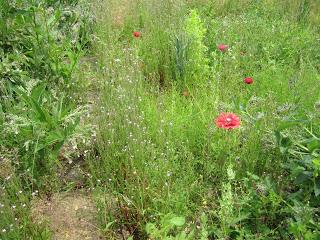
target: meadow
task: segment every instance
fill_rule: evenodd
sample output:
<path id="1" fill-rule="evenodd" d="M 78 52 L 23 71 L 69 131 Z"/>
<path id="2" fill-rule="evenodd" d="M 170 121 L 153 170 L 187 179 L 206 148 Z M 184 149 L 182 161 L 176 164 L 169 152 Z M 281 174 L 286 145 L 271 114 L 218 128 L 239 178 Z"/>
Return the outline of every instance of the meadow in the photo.
<path id="1" fill-rule="evenodd" d="M 279 239 L 320 240 L 320 4 L 318 0 L 94 0 L 30 0 L 0 1 L 0 240 L 49 239 L 77 239 L 180 240 Z"/>

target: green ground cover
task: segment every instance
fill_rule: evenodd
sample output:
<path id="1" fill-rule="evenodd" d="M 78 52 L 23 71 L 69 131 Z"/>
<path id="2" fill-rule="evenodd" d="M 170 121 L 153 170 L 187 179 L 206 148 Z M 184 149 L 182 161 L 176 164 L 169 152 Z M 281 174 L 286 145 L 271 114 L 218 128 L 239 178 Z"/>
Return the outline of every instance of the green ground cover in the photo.
<path id="1" fill-rule="evenodd" d="M 175 0 L 120 0 L 84 1 L 1 1 L 0 70 L 0 129 L 1 133 L 0 164 L 0 239 L 50 239 L 54 234 L 48 223 L 39 224 L 32 220 L 33 199 L 47 199 L 59 192 L 87 190 L 96 205 L 95 226 L 102 239 L 320 239 L 320 60 L 319 3 L 315 0 L 278 1 L 274 0 L 207 0 L 197 1 Z M 80 181 L 64 177 L 75 164 L 79 164 Z"/>

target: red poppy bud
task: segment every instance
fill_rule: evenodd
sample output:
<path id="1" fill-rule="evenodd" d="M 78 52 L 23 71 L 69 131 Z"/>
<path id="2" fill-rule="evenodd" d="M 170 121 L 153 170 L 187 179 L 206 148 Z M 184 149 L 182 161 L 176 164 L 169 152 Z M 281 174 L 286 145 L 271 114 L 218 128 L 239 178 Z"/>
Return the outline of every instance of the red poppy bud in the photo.
<path id="1" fill-rule="evenodd" d="M 252 84 L 253 82 L 253 78 L 249 77 L 245 77 L 247 78 L 244 78 L 244 82 L 247 84 Z"/>
<path id="2" fill-rule="evenodd" d="M 218 47 L 218 49 L 222 52 L 224 52 L 228 49 L 228 45 L 223 44 L 219 44 Z"/>
<path id="3" fill-rule="evenodd" d="M 141 34 L 140 32 L 136 31 L 134 33 L 133 31 L 133 36 L 137 38 L 139 38 Z"/>

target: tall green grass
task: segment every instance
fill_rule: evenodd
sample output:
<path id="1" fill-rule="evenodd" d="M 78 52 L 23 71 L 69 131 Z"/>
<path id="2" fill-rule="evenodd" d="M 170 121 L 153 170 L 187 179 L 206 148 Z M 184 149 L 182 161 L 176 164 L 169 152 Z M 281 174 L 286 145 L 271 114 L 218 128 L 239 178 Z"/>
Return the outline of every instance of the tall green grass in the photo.
<path id="1" fill-rule="evenodd" d="M 314 111 L 314 105 L 319 98 L 319 92 L 313 87 L 319 84 L 317 31 L 309 23 L 310 12 L 304 9 L 307 5 L 300 5 L 300 12 L 292 5 L 284 15 L 279 15 L 283 5 L 279 3 L 256 1 L 245 3 L 241 1 L 207 1 L 186 3 L 182 1 L 164 1 L 155 3 L 148 1 L 133 2 L 128 8 L 134 10 L 123 16 L 125 20 L 119 25 L 113 26 L 113 1 L 106 1 L 102 7 L 104 11 L 98 22 L 98 50 L 97 55 L 106 71 L 100 73 L 101 98 L 96 110 L 99 126 L 97 156 L 90 161 L 93 175 L 97 182 L 97 202 L 101 212 L 100 216 L 106 236 L 114 237 L 127 231 L 135 239 L 147 238 L 146 231 L 152 239 L 208 239 L 242 239 L 253 238 L 287 239 L 295 234 L 286 227 L 288 216 L 295 216 L 288 210 L 291 206 L 282 194 L 286 194 L 287 179 L 282 182 L 284 158 L 278 150 L 274 131 L 283 120 L 297 119 Z M 216 128 L 214 120 L 220 112 L 234 112 L 241 117 L 241 128 L 230 131 Z M 220 52 L 216 46 L 223 42 L 230 47 L 227 52 Z M 242 80 L 248 76 L 253 77 L 253 85 L 246 85 Z M 135 39 L 132 35 L 132 31 L 141 31 L 141 37 Z M 281 208 L 286 208 L 287 213 L 281 213 Z M 264 195 L 259 193 L 259 186 Z"/>
<path id="2" fill-rule="evenodd" d="M 89 3 L 84 1 L 14 1 L 0 0 L 0 100 L 0 145 L 0 213 L 0 239 L 50 239 L 52 234 L 46 225 L 37 224 L 31 220 L 32 198 L 45 196 L 74 187 L 75 183 L 63 183 L 62 172 L 70 161 L 83 160 L 82 171 L 89 171 L 87 181 L 93 191 L 98 211 L 99 231 L 107 239 L 318 239 L 320 234 L 319 217 L 319 115 L 320 87 L 319 66 L 320 56 L 318 4 L 316 0 L 274 1 L 243 0 L 239 1 L 224 0 L 178 1 L 135 0 L 129 1 L 104 0 Z M 232 112 L 241 118 L 240 128 L 228 130 L 218 128 L 214 120 L 221 112 Z M 244 77 L 253 77 L 253 85 L 244 84 Z M 94 133 L 83 124 L 89 122 L 96 127 Z M 227 51 L 219 51 L 218 44 L 228 44 Z M 134 31 L 141 32 L 139 37 L 132 36 Z M 85 106 L 88 102 L 92 103 L 89 109 Z"/>

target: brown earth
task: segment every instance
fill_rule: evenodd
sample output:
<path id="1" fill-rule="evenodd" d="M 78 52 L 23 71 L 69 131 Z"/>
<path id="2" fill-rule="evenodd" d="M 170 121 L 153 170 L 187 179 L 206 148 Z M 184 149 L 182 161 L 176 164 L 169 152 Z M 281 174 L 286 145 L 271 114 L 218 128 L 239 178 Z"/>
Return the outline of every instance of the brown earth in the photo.
<path id="1" fill-rule="evenodd" d="M 99 234 L 99 230 L 94 217 L 97 215 L 95 207 L 91 197 L 87 192 L 75 191 L 73 192 L 55 193 L 50 200 L 36 199 L 32 205 L 32 217 L 35 222 L 39 224 L 46 223 L 52 231 L 53 239 L 56 240 L 96 240 L 103 239 Z"/>

